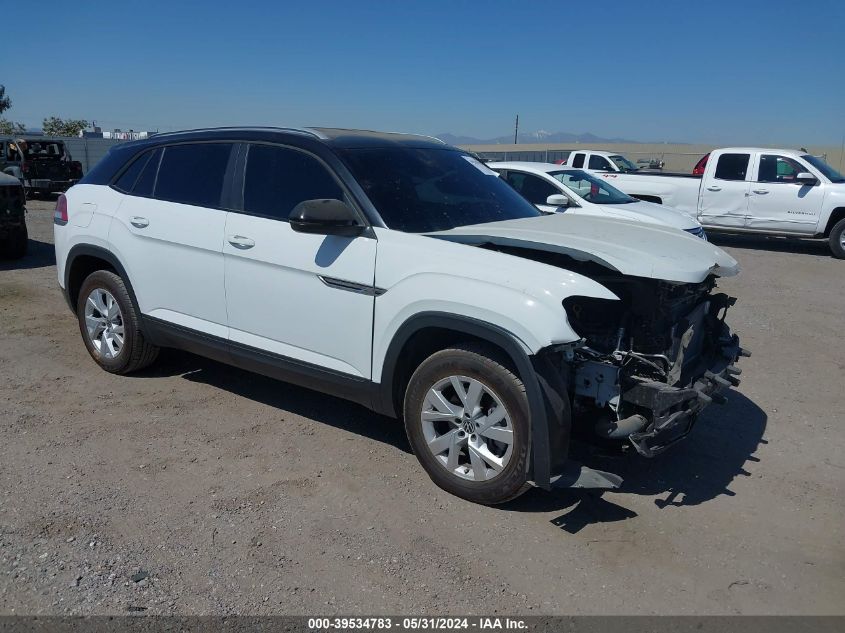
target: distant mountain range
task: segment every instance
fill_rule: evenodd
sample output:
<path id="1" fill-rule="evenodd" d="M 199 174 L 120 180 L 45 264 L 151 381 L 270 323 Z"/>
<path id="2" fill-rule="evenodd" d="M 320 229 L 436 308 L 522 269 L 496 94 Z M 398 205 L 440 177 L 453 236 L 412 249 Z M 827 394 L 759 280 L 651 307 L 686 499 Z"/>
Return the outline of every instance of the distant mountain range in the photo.
<path id="1" fill-rule="evenodd" d="M 566 132 L 547 132 L 542 130 L 534 132 L 524 132 L 518 134 L 518 143 L 522 144 L 539 143 L 579 143 L 583 144 L 608 143 L 637 143 L 639 142 L 620 138 L 603 138 L 590 133 L 577 134 Z M 454 135 L 449 133 L 443 133 L 435 136 L 445 142 L 454 145 L 479 145 L 514 144 L 513 135 L 487 139 L 479 139 L 474 137 Z"/>

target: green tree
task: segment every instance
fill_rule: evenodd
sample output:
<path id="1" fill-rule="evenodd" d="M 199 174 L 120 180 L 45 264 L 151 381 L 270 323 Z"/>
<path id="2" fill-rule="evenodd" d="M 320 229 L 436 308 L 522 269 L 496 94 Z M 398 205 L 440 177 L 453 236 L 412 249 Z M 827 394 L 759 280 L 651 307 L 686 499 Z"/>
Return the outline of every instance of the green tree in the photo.
<path id="1" fill-rule="evenodd" d="M 12 103 L 10 97 L 6 95 L 6 90 L 4 85 L 0 85 L 0 116 L 6 111 L 11 108 Z"/>
<path id="2" fill-rule="evenodd" d="M 10 121 L 0 117 L 0 135 L 17 136 L 23 135 L 26 131 L 26 127 L 21 123 Z"/>
<path id="3" fill-rule="evenodd" d="M 43 119 L 42 129 L 45 135 L 54 136 L 74 137 L 78 136 L 79 132 L 89 126 L 87 120 L 74 120 L 70 119 L 66 120 L 54 116 Z"/>

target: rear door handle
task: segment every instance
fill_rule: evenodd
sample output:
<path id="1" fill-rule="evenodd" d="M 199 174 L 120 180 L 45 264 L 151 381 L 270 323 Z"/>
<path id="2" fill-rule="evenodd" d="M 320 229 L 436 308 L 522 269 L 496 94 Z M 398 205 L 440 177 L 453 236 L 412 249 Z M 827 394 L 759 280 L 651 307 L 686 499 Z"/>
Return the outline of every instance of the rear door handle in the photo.
<path id="1" fill-rule="evenodd" d="M 244 250 L 251 248 L 255 245 L 255 241 L 253 239 L 243 236 L 237 235 L 228 237 L 228 242 L 236 248 Z"/>
<path id="2" fill-rule="evenodd" d="M 757 189 L 752 191 L 756 194 L 763 195 L 769 193 L 769 190 Z"/>
<path id="3" fill-rule="evenodd" d="M 130 222 L 134 227 L 139 228 L 145 228 L 149 225 L 149 221 L 147 218 L 136 216 L 131 218 Z"/>
<path id="4" fill-rule="evenodd" d="M 717 191 L 721 191 L 721 187 L 713 185 L 707 187 L 707 190 L 716 192 Z"/>

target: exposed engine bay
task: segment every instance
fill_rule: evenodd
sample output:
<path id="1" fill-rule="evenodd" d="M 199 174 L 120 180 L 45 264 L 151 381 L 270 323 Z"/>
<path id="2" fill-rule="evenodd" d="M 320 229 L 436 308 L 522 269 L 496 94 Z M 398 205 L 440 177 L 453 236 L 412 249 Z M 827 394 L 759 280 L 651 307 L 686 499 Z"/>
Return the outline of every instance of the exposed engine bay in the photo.
<path id="1" fill-rule="evenodd" d="M 572 399 L 574 420 L 591 427 L 588 431 L 594 439 L 628 442 L 643 456 L 650 457 L 661 452 L 689 433 L 700 411 L 711 402 L 724 403 L 726 399 L 719 392 L 722 388 L 738 385 L 741 370 L 733 365 L 740 355 L 751 355 L 739 346 L 739 341 L 725 323 L 725 315 L 736 300 L 722 293 L 714 293 L 717 278 L 712 274 L 700 283 L 679 283 L 624 275 L 592 262 L 582 262 L 560 254 L 494 246 L 492 248 L 567 269 L 593 279 L 613 292 L 620 300 L 573 296 L 563 302 L 570 325 L 583 338 L 575 343 L 559 346 L 560 366 Z"/>

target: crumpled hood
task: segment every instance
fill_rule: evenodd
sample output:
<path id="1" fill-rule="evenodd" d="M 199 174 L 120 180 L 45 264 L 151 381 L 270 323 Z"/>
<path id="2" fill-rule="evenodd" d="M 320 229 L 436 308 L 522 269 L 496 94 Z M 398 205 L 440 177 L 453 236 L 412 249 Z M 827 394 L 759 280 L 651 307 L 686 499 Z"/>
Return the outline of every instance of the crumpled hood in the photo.
<path id="1" fill-rule="evenodd" d="M 472 225 L 427 234 L 433 237 L 469 244 L 491 243 L 506 246 L 534 249 L 564 254 L 580 261 L 592 261 L 622 274 L 685 283 L 697 283 L 706 279 L 708 275 L 733 276 L 739 272 L 738 262 L 715 245 L 673 228 L 633 221 L 563 213 L 536 217 Z"/>
<path id="2" fill-rule="evenodd" d="M 675 208 L 644 201 L 620 205 L 602 205 L 603 210 L 613 213 L 618 212 L 618 217 L 624 219 L 625 212 L 633 212 L 633 216 L 640 216 L 642 221 L 665 225 L 683 230 L 696 229 L 701 227 L 700 223 L 691 216 Z"/>

